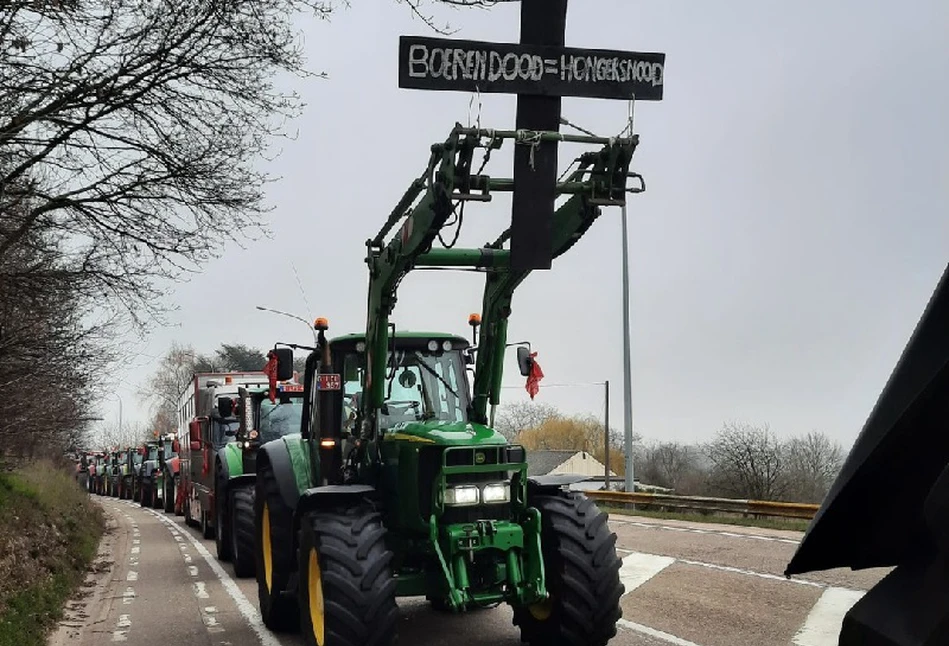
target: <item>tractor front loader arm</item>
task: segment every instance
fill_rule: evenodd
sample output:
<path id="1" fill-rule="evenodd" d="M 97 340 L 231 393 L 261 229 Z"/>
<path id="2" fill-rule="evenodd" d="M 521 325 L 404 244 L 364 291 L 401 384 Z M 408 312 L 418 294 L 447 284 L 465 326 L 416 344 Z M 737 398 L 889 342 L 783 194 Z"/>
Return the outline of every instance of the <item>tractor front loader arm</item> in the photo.
<path id="1" fill-rule="evenodd" d="M 389 317 L 396 303 L 396 293 L 400 282 L 412 269 L 416 259 L 431 248 L 433 241 L 453 211 L 452 196 L 459 170 L 464 173 L 464 160 L 470 158 L 475 146 L 473 142 L 461 139 L 456 129 L 445 142 L 433 146 L 429 162 L 423 175 L 414 181 L 376 236 L 367 242 L 369 274 L 366 349 L 366 392 L 360 404 L 363 438 L 374 435 L 374 412 L 380 408 L 384 399 L 385 370 L 387 361 Z M 406 218 L 398 234 L 383 246 L 385 237 L 402 218 Z M 421 199 L 413 208 L 412 205 L 421 194 Z"/>
<path id="2" fill-rule="evenodd" d="M 493 243 L 480 248 L 456 248 L 432 249 L 433 242 L 457 207 L 468 201 L 489 202 L 493 192 L 513 192 L 514 179 L 492 177 L 480 173 L 492 153 L 508 138 L 523 146 L 546 140 L 600 145 L 600 150 L 583 153 L 577 159 L 578 166 L 566 180 L 557 183 L 556 194 L 571 196 L 554 214 L 552 253 L 555 259 L 575 244 L 599 215 L 602 207 L 625 205 L 626 193 L 644 190 L 626 188 L 629 176 L 642 178 L 628 170 L 639 137 L 611 138 L 544 132 L 508 131 L 467 128 L 457 125 L 444 143 L 434 145 L 425 173 L 413 182 L 374 239 L 368 240 L 369 292 L 368 296 L 365 393 L 360 403 L 361 434 L 364 439 L 374 436 L 375 413 L 383 404 L 389 340 L 389 318 L 396 302 L 396 293 L 401 280 L 415 268 L 454 268 L 484 271 L 487 277 L 483 301 L 482 335 L 478 347 L 472 420 L 487 424 L 487 406 L 498 402 L 512 293 L 531 272 L 511 270 L 510 251 L 502 247 L 511 234 L 509 228 Z M 486 149 L 481 169 L 472 171 L 473 153 L 478 148 Z M 399 233 L 383 246 L 384 239 L 404 217 Z"/>
<path id="3" fill-rule="evenodd" d="M 630 175 L 628 168 L 638 142 L 638 136 L 627 139 L 618 139 L 611 141 L 599 151 L 586 153 L 580 156 L 578 168 L 557 189 L 563 193 L 572 192 L 571 197 L 555 211 L 553 224 L 552 257 L 557 258 L 571 248 L 585 233 L 602 212 L 601 206 L 624 205 L 626 191 L 641 192 L 642 188 L 626 189 L 626 180 Z M 472 419 L 488 425 L 487 406 L 498 406 L 503 372 L 503 360 L 506 347 L 508 319 L 511 313 L 511 303 L 514 291 L 529 275 L 530 271 L 512 271 L 509 264 L 491 268 L 487 273 L 482 308 L 482 324 L 475 373 Z M 504 254 L 500 248 L 510 235 L 510 229 L 488 248 Z"/>

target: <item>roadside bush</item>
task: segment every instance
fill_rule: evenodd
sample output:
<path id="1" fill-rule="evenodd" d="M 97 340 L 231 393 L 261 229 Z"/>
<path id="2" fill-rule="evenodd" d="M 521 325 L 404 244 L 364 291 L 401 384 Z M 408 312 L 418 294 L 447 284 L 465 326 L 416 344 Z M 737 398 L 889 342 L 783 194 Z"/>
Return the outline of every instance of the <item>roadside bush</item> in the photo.
<path id="1" fill-rule="evenodd" d="M 72 473 L 49 461 L 37 461 L 12 472 L 0 473 L 0 646 L 43 646 L 48 630 L 61 618 L 63 605 L 84 577 L 87 567 L 94 557 L 104 528 L 104 518 L 101 510 L 76 483 Z"/>

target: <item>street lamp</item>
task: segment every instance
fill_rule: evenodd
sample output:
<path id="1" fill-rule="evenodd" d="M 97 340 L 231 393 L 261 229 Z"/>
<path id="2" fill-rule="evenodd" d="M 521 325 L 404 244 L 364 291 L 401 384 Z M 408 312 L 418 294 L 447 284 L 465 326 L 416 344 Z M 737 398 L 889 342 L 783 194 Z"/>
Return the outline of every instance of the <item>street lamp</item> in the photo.
<path id="1" fill-rule="evenodd" d="M 628 254 L 627 212 L 626 199 L 621 206 L 622 274 L 623 339 L 624 430 L 625 466 L 625 492 L 635 492 L 634 475 L 633 439 L 631 389 L 631 363 L 629 305 L 629 277 Z"/>
<path id="2" fill-rule="evenodd" d="M 309 321 L 297 315 L 257 305 L 256 309 L 281 315 L 298 320 L 307 325 L 313 335 L 315 343 L 318 343 L 318 338 L 316 330 Z"/>

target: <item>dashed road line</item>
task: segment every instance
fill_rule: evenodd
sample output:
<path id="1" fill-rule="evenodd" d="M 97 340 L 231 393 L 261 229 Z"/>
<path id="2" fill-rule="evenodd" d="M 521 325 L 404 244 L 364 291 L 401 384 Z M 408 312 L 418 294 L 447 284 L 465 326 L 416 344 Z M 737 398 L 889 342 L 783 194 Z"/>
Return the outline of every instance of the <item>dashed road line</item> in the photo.
<path id="1" fill-rule="evenodd" d="M 234 602 L 238 610 L 260 641 L 261 646 L 281 646 L 275 636 L 263 625 L 260 614 L 257 609 L 245 596 L 234 581 L 204 546 L 193 536 L 189 533 L 181 532 L 193 546 L 217 577 L 225 590 Z M 178 525 L 153 510 L 147 510 L 177 534 L 179 529 Z"/>
<path id="2" fill-rule="evenodd" d="M 688 527 L 673 526 L 622 519 L 612 515 L 609 520 L 610 525 L 614 523 L 649 529 L 722 536 L 729 538 L 738 538 L 770 542 L 776 542 L 794 545 L 798 545 L 800 540 L 791 539 L 783 537 L 733 532 L 722 530 L 707 529 Z"/>
<path id="3" fill-rule="evenodd" d="M 629 630 L 657 639 L 676 646 L 700 646 L 699 644 L 675 636 L 653 628 L 621 618 L 618 621 L 618 625 Z"/>
<path id="4" fill-rule="evenodd" d="M 123 595 L 123 605 L 130 605 L 134 600 L 136 596 L 134 589 L 130 586 L 126 588 L 126 589 Z"/>
<path id="5" fill-rule="evenodd" d="M 622 563 L 619 574 L 621 581 L 625 587 L 625 594 L 630 592 L 644 584 L 667 567 L 675 562 L 674 558 L 643 553 L 633 552 L 622 558 Z"/>
<path id="6" fill-rule="evenodd" d="M 851 608 L 865 593 L 836 587 L 828 587 L 811 609 L 803 625 L 793 639 L 792 643 L 797 646 L 824 646 L 837 643 L 844 617 Z"/>

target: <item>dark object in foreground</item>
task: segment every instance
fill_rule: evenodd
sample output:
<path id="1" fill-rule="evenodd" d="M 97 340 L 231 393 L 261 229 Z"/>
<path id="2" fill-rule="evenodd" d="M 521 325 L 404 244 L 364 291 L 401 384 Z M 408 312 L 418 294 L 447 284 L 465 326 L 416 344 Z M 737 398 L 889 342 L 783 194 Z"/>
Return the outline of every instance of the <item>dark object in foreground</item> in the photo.
<path id="1" fill-rule="evenodd" d="M 946 425 L 949 420 L 949 268 L 948 264 L 915 330 L 837 478 L 784 573 L 789 575 L 838 567 L 857 569 L 895 566 L 894 571 L 872 589 L 846 614 L 840 636 L 839 646 L 941 646 L 949 643 L 949 433 Z"/>

